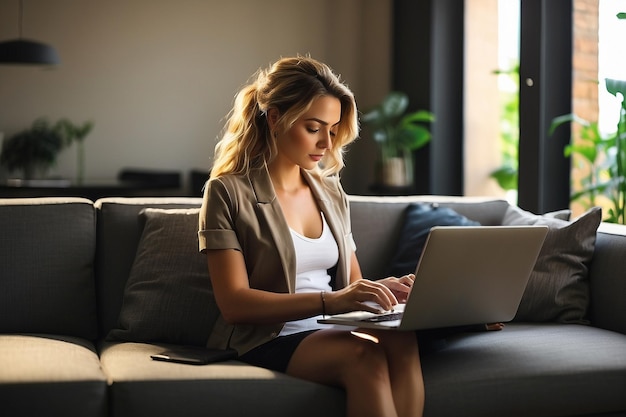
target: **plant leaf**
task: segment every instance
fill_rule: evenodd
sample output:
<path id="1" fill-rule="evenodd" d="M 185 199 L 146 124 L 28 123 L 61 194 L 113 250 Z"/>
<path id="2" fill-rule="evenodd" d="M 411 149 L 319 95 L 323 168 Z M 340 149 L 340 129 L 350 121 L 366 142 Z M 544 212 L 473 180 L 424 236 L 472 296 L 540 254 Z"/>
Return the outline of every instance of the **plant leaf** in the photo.
<path id="1" fill-rule="evenodd" d="M 607 91 L 613 95 L 617 97 L 618 93 L 622 95 L 622 107 L 626 109 L 626 81 L 622 80 L 610 79 L 607 78 L 605 82 Z"/>
<path id="2" fill-rule="evenodd" d="M 566 157 L 570 156 L 575 153 L 581 155 L 586 160 L 590 163 L 593 163 L 597 157 L 597 146 L 593 145 L 585 144 L 571 144 L 566 146 L 564 153 Z"/>
<path id="3" fill-rule="evenodd" d="M 425 110 L 418 110 L 420 111 L 413 112 L 406 115 L 401 119 L 400 123 L 401 125 L 413 123 L 426 123 L 433 122 L 435 119 L 434 115 L 430 112 Z"/>
<path id="4" fill-rule="evenodd" d="M 406 148 L 412 150 L 416 150 L 426 145 L 431 140 L 431 134 L 427 128 L 419 125 L 409 124 L 405 124 L 398 129 L 396 133 L 396 142 L 399 147 Z"/>
<path id="5" fill-rule="evenodd" d="M 393 91 L 392 90 L 385 98 L 381 104 L 381 109 L 384 116 L 388 119 L 398 117 L 404 113 L 408 106 L 409 101 L 408 97 L 405 93 Z"/>
<path id="6" fill-rule="evenodd" d="M 503 190 L 512 190 L 517 189 L 518 185 L 518 173 L 516 169 L 510 166 L 504 166 L 490 173 L 490 177 L 495 179 Z"/>
<path id="7" fill-rule="evenodd" d="M 575 122 L 583 126 L 589 125 L 589 122 L 583 119 L 572 113 L 558 116 L 553 119 L 548 132 L 549 135 L 552 135 L 556 129 L 563 124 L 568 123 Z"/>

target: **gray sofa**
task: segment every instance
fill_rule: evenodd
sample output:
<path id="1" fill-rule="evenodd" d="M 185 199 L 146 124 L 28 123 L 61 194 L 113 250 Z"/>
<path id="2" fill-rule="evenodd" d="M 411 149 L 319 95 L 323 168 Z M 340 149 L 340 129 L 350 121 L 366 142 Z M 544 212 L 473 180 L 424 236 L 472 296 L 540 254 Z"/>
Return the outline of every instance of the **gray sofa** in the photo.
<path id="1" fill-rule="evenodd" d="M 345 404 L 343 391 L 250 366 L 235 360 L 200 366 L 152 361 L 149 356 L 175 344 L 202 344 L 207 337 L 218 310 L 209 302 L 210 292 L 201 274 L 204 258 L 196 252 L 193 230 L 200 198 L 108 198 L 94 202 L 76 198 L 0 199 L 0 414 L 8 416 L 240 416 L 342 416 Z M 426 416 L 626 416 L 626 226 L 602 224 L 598 231 L 591 260 L 582 262 L 578 284 L 582 283 L 587 298 L 574 300 L 585 309 L 583 319 L 528 320 L 518 317 L 499 332 L 453 332 L 434 338 L 431 347 L 423 350 L 423 369 L 426 388 Z M 372 277 L 384 275 L 402 232 L 405 211 L 410 203 L 434 201 L 484 225 L 504 224 L 512 208 L 504 200 L 424 196 L 420 197 L 351 197 L 353 230 L 364 275 Z M 168 233 L 185 229 L 189 244 L 176 242 Z M 162 258 L 153 251 L 162 244 L 179 251 Z M 168 270 L 168 264 L 179 265 L 182 282 Z M 164 277 L 176 282 L 157 282 Z"/>

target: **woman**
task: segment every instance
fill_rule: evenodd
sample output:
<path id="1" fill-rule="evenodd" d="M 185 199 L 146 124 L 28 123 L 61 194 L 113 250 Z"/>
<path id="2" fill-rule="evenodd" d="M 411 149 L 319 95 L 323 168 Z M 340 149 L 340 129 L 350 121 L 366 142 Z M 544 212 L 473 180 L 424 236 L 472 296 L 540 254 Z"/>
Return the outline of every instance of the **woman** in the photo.
<path id="1" fill-rule="evenodd" d="M 322 315 L 361 310 L 375 312 L 392 309 L 394 305 L 406 299 L 415 276 L 391 277 L 373 282 L 362 277 L 351 233 L 348 203 L 337 175 L 343 166 L 342 152 L 358 135 L 357 110 L 353 94 L 326 65 L 308 57 L 282 58 L 267 70 L 258 72 L 255 80 L 241 90 L 237 96 L 222 138 L 216 147 L 214 164 L 205 191 L 200 220 L 200 249 L 206 253 L 214 294 L 221 313 L 209 341 L 211 347 L 233 347 L 243 361 L 311 381 L 343 388 L 346 392 L 348 416 L 421 416 L 423 411 L 424 391 L 418 346 L 414 332 L 357 330 L 320 325 L 316 320 Z"/>

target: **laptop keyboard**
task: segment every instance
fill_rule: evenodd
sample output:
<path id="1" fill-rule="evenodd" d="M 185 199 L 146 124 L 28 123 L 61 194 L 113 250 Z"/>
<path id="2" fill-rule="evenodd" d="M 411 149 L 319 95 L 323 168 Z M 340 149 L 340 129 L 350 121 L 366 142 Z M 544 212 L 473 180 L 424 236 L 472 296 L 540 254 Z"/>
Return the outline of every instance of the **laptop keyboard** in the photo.
<path id="1" fill-rule="evenodd" d="M 403 312 L 394 312 L 390 313 L 382 314 L 370 317 L 361 320 L 359 321 L 366 322 L 381 322 L 397 320 L 401 319 Z"/>

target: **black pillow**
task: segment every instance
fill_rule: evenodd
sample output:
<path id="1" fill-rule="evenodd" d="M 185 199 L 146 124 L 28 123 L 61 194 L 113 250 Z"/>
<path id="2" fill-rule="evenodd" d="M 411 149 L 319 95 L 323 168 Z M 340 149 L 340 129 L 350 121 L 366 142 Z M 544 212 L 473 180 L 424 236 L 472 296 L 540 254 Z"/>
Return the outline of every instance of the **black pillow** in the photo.
<path id="1" fill-rule="evenodd" d="M 441 207 L 435 203 L 411 203 L 406 209 L 404 225 L 400 235 L 397 248 L 388 271 L 388 276 L 401 276 L 415 272 L 420 257 L 430 230 L 434 226 L 477 226 L 481 224 L 469 219 L 461 215 L 450 208 L 446 207 Z"/>

